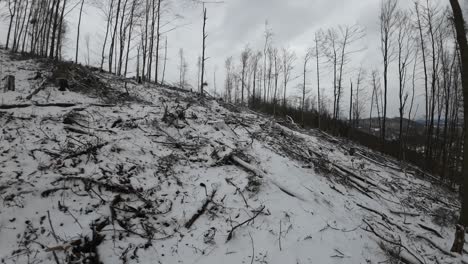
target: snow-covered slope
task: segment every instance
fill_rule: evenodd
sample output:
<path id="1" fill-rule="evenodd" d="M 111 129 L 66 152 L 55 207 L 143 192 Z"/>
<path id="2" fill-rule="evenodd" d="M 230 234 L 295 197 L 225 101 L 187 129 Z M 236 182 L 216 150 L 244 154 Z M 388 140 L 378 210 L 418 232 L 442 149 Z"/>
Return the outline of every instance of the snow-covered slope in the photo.
<path id="1" fill-rule="evenodd" d="M 0 93 L 0 201 L 0 261 L 4 263 L 125 263 L 398 263 L 398 259 L 411 263 L 459 263 L 467 260 L 449 254 L 459 202 L 455 194 L 429 181 L 430 177 L 410 167 L 402 168 L 397 162 L 345 141 L 317 131 L 304 131 L 288 128 L 264 116 L 210 99 L 201 100 L 196 94 L 150 85 L 140 85 L 130 82 L 126 85 L 130 95 L 125 95 L 125 83 L 108 74 L 87 72 L 73 67 L 56 68 L 30 60 L 12 60 L 4 53 L 0 53 L 1 75 L 14 74 L 17 79 L 17 92 Z M 70 78 L 70 89 L 62 92 L 52 83 L 58 70 Z M 96 76 L 105 86 L 105 92 L 97 91 Z M 44 78 L 34 78 L 39 70 Z"/>

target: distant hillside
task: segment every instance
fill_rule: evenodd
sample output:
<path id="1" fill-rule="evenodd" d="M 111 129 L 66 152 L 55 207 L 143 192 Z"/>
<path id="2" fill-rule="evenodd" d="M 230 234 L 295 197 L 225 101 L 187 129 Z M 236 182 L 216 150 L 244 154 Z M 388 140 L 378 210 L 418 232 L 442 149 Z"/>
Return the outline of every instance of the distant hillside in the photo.
<path id="1" fill-rule="evenodd" d="M 363 119 L 359 121 L 359 129 L 365 132 L 369 132 L 376 136 L 380 135 L 379 118 L 371 118 L 373 119 L 366 118 L 368 119 Z M 399 134 L 400 120 L 398 117 L 393 118 L 387 118 L 386 125 L 387 131 L 387 139 L 397 139 Z M 409 133 L 414 136 L 419 135 L 424 135 L 425 125 L 414 121 L 410 121 L 407 118 L 403 119 L 404 133 L 408 125 L 408 120 L 409 122 Z"/>

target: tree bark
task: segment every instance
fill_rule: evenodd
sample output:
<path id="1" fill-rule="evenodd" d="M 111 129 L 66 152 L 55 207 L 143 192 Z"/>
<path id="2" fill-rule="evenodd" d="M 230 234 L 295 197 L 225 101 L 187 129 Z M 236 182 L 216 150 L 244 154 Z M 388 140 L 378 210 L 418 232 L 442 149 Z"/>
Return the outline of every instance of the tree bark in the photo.
<path id="1" fill-rule="evenodd" d="M 458 0 L 449 0 L 453 11 L 454 21 L 461 58 L 461 66 L 462 70 L 461 74 L 464 102 L 464 118 L 465 116 L 464 125 L 464 142 L 462 180 L 461 192 L 462 196 L 461 203 L 461 210 L 459 224 L 461 225 L 457 229 L 455 240 L 452 248 L 452 252 L 463 253 L 464 236 L 465 230 L 468 225 L 468 150 L 468 133 L 466 133 L 468 126 L 468 100 L 465 99 L 468 98 L 468 45 L 465 27 L 465 22 L 462 11 L 458 2 Z"/>

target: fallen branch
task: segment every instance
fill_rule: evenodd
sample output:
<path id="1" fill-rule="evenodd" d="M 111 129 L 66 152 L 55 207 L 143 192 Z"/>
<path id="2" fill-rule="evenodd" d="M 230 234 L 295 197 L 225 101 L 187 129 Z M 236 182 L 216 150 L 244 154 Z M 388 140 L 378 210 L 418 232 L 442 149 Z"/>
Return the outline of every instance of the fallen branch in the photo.
<path id="1" fill-rule="evenodd" d="M 432 233 L 441 238 L 443 238 L 443 237 L 439 232 L 434 229 L 419 223 L 418 225 L 425 230 L 432 232 Z"/>
<path id="2" fill-rule="evenodd" d="M 52 223 L 49 210 L 47 210 L 48 220 L 52 233 L 53 236 L 57 244 L 58 244 L 58 239 L 54 229 Z M 54 250 L 52 253 L 53 253 L 54 259 L 56 263 L 56 264 L 60 264 L 60 263 L 56 254 Z"/>
<path id="3" fill-rule="evenodd" d="M 255 253 L 254 242 L 252 237 L 249 231 L 249 236 L 251 241 L 252 249 L 252 251 L 251 264 L 253 264 L 254 260 Z"/>
<path id="4" fill-rule="evenodd" d="M 232 228 L 228 235 L 226 242 L 228 242 L 232 239 L 234 231 L 238 228 L 245 224 L 246 224 L 252 221 L 262 213 L 265 208 L 265 206 L 262 206 L 260 210 L 258 210 L 254 216 L 248 219 L 243 222 L 238 224 Z"/>
<path id="5" fill-rule="evenodd" d="M 355 178 L 361 181 L 374 187 L 377 187 L 377 185 L 368 179 L 366 179 L 358 175 L 343 167 L 339 165 L 335 164 L 332 165 L 334 166 L 338 169 Z"/>
<path id="6" fill-rule="evenodd" d="M 191 218 L 184 226 L 185 226 L 185 228 L 189 229 L 200 216 L 206 211 L 209 204 L 213 199 L 217 191 L 215 188 L 209 198 L 207 198 L 202 206 Z"/>
<path id="7" fill-rule="evenodd" d="M 241 196 L 242 197 L 245 204 L 248 209 L 249 206 L 245 197 L 242 192 L 242 191 L 237 185 L 233 183 L 231 179 L 226 179 L 226 182 L 236 188 L 237 191 Z"/>
<path id="8" fill-rule="evenodd" d="M 30 100 L 33 96 L 37 94 L 46 87 L 46 80 L 43 80 L 38 87 L 39 88 L 37 88 L 30 94 L 25 98 L 28 100 Z"/>
<path id="9" fill-rule="evenodd" d="M 416 217 L 420 216 L 420 214 L 419 213 L 407 212 L 398 211 L 390 210 L 391 213 L 399 215 L 404 215 Z"/>
<path id="10" fill-rule="evenodd" d="M 81 177 L 74 176 L 72 177 L 61 177 L 50 184 L 54 185 L 59 182 L 64 181 L 81 181 L 86 187 L 88 190 L 91 186 L 92 185 L 96 185 L 110 192 L 119 193 L 130 194 L 135 193 L 136 195 L 136 189 L 135 191 L 132 187 L 122 186 L 110 183 L 104 183 L 93 179 Z"/>

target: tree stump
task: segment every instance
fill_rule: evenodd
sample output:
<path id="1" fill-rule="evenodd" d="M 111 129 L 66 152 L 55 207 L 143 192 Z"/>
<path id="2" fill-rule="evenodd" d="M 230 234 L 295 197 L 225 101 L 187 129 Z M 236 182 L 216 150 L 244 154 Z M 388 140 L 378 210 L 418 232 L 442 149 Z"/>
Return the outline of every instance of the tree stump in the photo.
<path id="1" fill-rule="evenodd" d="M 15 91 L 15 76 L 11 75 L 8 75 L 4 78 L 5 82 L 4 87 L 4 92 L 13 91 Z"/>
<path id="2" fill-rule="evenodd" d="M 455 252 L 461 254 L 463 253 L 463 248 L 465 240 L 465 227 L 461 225 L 457 225 L 456 227 L 455 238 L 454 243 L 451 249 L 451 252 Z"/>
<path id="3" fill-rule="evenodd" d="M 68 81 L 67 79 L 60 78 L 58 79 L 57 80 L 57 84 L 59 88 L 59 91 L 65 91 L 69 88 Z"/>

